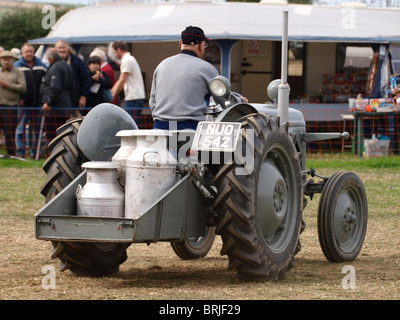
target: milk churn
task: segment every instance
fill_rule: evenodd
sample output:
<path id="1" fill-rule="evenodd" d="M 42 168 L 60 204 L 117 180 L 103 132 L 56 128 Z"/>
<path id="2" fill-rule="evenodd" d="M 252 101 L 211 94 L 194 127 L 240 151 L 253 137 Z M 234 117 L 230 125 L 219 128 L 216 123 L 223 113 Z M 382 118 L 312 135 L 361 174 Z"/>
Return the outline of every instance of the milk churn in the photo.
<path id="1" fill-rule="evenodd" d="M 167 148 L 167 140 L 171 133 L 165 130 L 138 130 L 134 133 L 137 138 L 137 143 L 135 149 L 126 161 L 125 207 L 125 218 L 137 219 L 145 213 L 155 201 L 174 185 L 176 177 L 176 160 L 172 155 Z"/>
<path id="2" fill-rule="evenodd" d="M 119 185 L 118 178 L 121 168 L 120 164 L 106 161 L 91 161 L 83 164 L 82 167 L 87 170 L 87 180 L 84 186 L 79 185 L 76 191 L 77 205 L 77 214 L 85 216 L 114 217 L 124 217 L 124 193 L 123 188 Z"/>
<path id="3" fill-rule="evenodd" d="M 137 130 L 121 130 L 115 135 L 121 137 L 121 145 L 117 152 L 116 152 L 112 158 L 112 162 L 119 163 L 121 166 L 121 171 L 119 179 L 121 185 L 125 186 L 126 168 L 126 161 L 128 157 L 129 157 L 136 147 L 136 135 L 134 135 Z"/>

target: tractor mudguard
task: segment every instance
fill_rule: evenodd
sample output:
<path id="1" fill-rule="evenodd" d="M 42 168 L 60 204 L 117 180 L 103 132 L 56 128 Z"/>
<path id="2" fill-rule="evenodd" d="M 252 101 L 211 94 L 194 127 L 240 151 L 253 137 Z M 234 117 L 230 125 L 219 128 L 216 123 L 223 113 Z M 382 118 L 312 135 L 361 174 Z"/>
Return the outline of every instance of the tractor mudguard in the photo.
<path id="1" fill-rule="evenodd" d="M 102 103 L 91 109 L 84 119 L 80 127 L 77 138 L 78 145 L 83 154 L 90 160 L 95 161 L 108 161 L 116 152 L 120 146 L 120 137 L 116 137 L 116 133 L 122 130 L 137 130 L 138 127 L 130 115 L 120 107 L 110 103 Z"/>
<path id="2" fill-rule="evenodd" d="M 276 105 L 270 104 L 260 104 L 254 103 L 250 104 L 246 103 L 240 103 L 223 110 L 220 114 L 215 121 L 218 122 L 228 122 L 235 121 L 240 118 L 246 115 L 256 113 L 264 113 L 270 116 L 278 116 L 278 110 Z M 292 127 L 305 128 L 305 122 L 304 117 L 301 111 L 289 107 L 289 126 Z"/>
<path id="3" fill-rule="evenodd" d="M 215 122 L 234 122 L 238 119 L 246 115 L 259 112 L 252 105 L 245 103 L 240 103 L 235 105 L 234 105 L 225 109 L 218 115 L 217 119 L 215 119 Z"/>

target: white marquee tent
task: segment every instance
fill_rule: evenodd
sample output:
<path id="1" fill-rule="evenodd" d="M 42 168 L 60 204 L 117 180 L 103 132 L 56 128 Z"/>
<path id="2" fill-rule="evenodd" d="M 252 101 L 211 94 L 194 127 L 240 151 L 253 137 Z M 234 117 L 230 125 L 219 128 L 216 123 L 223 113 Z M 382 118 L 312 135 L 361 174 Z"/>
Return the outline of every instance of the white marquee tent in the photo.
<path id="1" fill-rule="evenodd" d="M 310 41 L 317 41 L 387 43 L 400 42 L 400 9 L 340 7 L 305 5 L 276 5 L 257 3 L 223 2 L 196 2 L 170 3 L 126 3 L 100 4 L 95 6 L 83 7 L 72 10 L 59 19 L 47 37 L 30 41 L 39 44 L 51 44 L 62 38 L 73 44 L 86 43 L 99 43 L 120 40 L 128 42 L 175 41 L 179 39 L 181 31 L 188 25 L 200 26 L 211 39 L 230 39 L 243 40 L 247 39 L 262 40 L 280 40 L 282 32 L 282 11 L 289 11 L 289 40 Z"/>

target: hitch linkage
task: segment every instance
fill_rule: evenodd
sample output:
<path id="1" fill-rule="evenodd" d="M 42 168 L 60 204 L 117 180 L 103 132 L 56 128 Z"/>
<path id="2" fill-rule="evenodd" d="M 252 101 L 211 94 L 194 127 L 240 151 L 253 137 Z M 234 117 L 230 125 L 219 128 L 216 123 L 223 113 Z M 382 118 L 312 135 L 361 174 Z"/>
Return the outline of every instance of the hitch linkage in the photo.
<path id="1" fill-rule="evenodd" d="M 309 196 L 311 200 L 312 200 L 315 193 L 322 193 L 324 187 L 326 182 L 329 178 L 329 177 L 322 176 L 317 174 L 314 168 L 310 168 L 310 169 L 302 171 L 302 175 L 308 174 L 312 176 L 310 177 L 317 177 L 323 180 L 315 183 L 313 179 L 311 179 L 306 181 L 303 185 L 303 193 L 308 196 Z"/>

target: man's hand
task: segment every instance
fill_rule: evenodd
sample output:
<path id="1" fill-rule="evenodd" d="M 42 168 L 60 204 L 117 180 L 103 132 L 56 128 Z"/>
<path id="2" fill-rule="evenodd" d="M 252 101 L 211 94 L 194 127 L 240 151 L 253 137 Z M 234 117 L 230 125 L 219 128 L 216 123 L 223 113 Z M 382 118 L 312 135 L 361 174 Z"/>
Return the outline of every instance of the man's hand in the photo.
<path id="1" fill-rule="evenodd" d="M 115 86 L 110 89 L 113 99 L 115 99 L 117 97 L 119 92 L 117 88 Z"/>
<path id="2" fill-rule="evenodd" d="M 51 110 L 51 107 L 47 105 L 49 104 L 45 103 L 42 105 L 42 109 L 44 112 L 45 113 Z"/>
<path id="3" fill-rule="evenodd" d="M 0 80 L 0 86 L 5 88 L 9 88 L 9 83 L 3 80 Z"/>
<path id="4" fill-rule="evenodd" d="M 84 108 L 86 105 L 86 98 L 85 96 L 81 96 L 79 99 L 78 106 L 79 104 L 79 108 Z"/>
<path id="5" fill-rule="evenodd" d="M 100 76 L 100 72 L 95 73 L 92 77 L 92 81 L 93 80 L 97 82 L 99 82 Z"/>
<path id="6" fill-rule="evenodd" d="M 118 80 L 111 89 L 111 93 L 114 100 L 122 90 L 124 86 L 124 85 L 127 81 L 129 74 L 130 73 L 122 72 Z"/>

